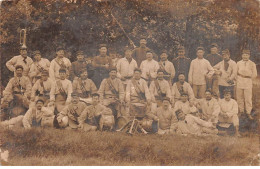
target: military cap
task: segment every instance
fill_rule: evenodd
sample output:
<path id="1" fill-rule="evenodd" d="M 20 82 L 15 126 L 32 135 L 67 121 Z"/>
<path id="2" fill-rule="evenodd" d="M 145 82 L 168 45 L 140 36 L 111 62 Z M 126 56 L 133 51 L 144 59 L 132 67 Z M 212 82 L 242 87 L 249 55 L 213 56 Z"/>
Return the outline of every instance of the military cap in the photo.
<path id="1" fill-rule="evenodd" d="M 224 54 L 229 55 L 230 55 L 229 49 L 226 49 L 222 51 L 223 56 Z"/>
<path id="2" fill-rule="evenodd" d="M 40 51 L 39 50 L 35 50 L 34 52 L 33 50 L 33 56 L 37 55 L 37 54 L 41 55 Z"/>
<path id="3" fill-rule="evenodd" d="M 113 71 L 117 71 L 116 67 L 111 67 L 109 70 L 109 72 Z"/>
<path id="4" fill-rule="evenodd" d="M 93 92 L 91 96 L 93 97 L 96 96 L 100 97 L 100 95 L 99 94 L 95 92 L 94 94 Z"/>
<path id="5" fill-rule="evenodd" d="M 163 101 L 166 100 L 170 102 L 170 98 L 168 97 L 163 97 Z"/>
<path id="6" fill-rule="evenodd" d="M 167 50 L 166 49 L 162 50 L 161 54 L 162 53 L 164 53 L 168 54 Z"/>
<path id="7" fill-rule="evenodd" d="M 105 44 L 101 44 L 100 43 L 99 48 L 106 47 L 107 49 L 107 45 Z"/>
<path id="8" fill-rule="evenodd" d="M 216 43 L 212 43 L 211 46 L 211 48 L 215 47 L 218 48 L 218 45 Z"/>
<path id="9" fill-rule="evenodd" d="M 78 97 L 78 93 L 76 92 L 72 92 L 71 95 L 71 97 Z"/>
<path id="10" fill-rule="evenodd" d="M 49 75 L 49 72 L 47 70 L 43 70 L 41 74 L 42 75 Z"/>
<path id="11" fill-rule="evenodd" d="M 62 68 L 60 70 L 59 68 L 59 73 L 66 73 L 66 69 Z"/>
<path id="12" fill-rule="evenodd" d="M 44 105 L 45 102 L 43 98 L 39 97 L 36 101 L 36 105 L 38 102 L 42 102 Z"/>
<path id="13" fill-rule="evenodd" d="M 15 68 L 15 70 L 19 69 L 19 68 L 23 70 L 24 70 L 23 66 L 21 65 L 16 65 Z"/>
<path id="14" fill-rule="evenodd" d="M 232 93 L 231 90 L 227 89 L 225 89 L 224 92 L 224 94 L 231 94 Z"/>
<path id="15" fill-rule="evenodd" d="M 76 52 L 76 56 L 80 55 L 84 55 L 83 51 L 81 50 L 80 50 Z"/>
<path id="16" fill-rule="evenodd" d="M 184 46 L 180 46 L 179 45 L 178 50 L 185 50 Z"/>
<path id="17" fill-rule="evenodd" d="M 61 45 L 56 48 L 56 52 L 57 52 L 61 50 L 65 50 L 64 46 Z"/>
<path id="18" fill-rule="evenodd" d="M 242 52 L 243 54 L 247 54 L 250 55 L 250 50 L 246 49 L 245 48 Z"/>
<path id="19" fill-rule="evenodd" d="M 153 51 L 151 50 L 147 50 L 146 53 L 152 53 L 153 55 Z"/>
<path id="20" fill-rule="evenodd" d="M 134 71 L 135 73 L 137 71 L 141 73 L 141 69 L 139 68 L 135 68 Z"/>
<path id="21" fill-rule="evenodd" d="M 20 46 L 20 50 L 27 50 L 27 47 L 25 45 L 21 45 L 23 46 Z"/>
<path id="22" fill-rule="evenodd" d="M 204 48 L 200 46 L 199 47 L 198 46 L 196 50 L 198 51 L 199 50 L 203 50 L 204 52 Z"/>

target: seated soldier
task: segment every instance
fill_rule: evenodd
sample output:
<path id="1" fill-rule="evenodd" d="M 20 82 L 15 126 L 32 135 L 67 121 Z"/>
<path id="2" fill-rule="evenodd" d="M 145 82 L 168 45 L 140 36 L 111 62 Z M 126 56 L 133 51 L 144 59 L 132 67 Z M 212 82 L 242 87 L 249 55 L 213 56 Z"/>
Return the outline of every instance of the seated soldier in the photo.
<path id="1" fill-rule="evenodd" d="M 152 104 L 151 111 L 155 111 L 157 107 L 160 107 L 162 103 L 164 97 L 168 97 L 171 98 L 171 92 L 169 82 L 164 79 L 164 71 L 161 69 L 160 68 L 157 72 L 157 79 L 151 82 L 149 89 L 150 89 L 151 97 L 153 103 Z"/>
<path id="2" fill-rule="evenodd" d="M 185 77 L 184 73 L 180 73 L 178 76 L 178 80 L 177 82 L 173 84 L 171 91 L 172 91 L 172 105 L 174 105 L 174 101 L 175 102 L 179 100 L 180 100 L 181 93 L 187 93 L 190 101 L 194 101 L 195 97 L 192 89 L 190 84 L 185 81 Z"/>
<path id="3" fill-rule="evenodd" d="M 69 129 L 77 129 L 79 124 L 79 120 L 78 119 L 81 114 L 82 111 L 86 108 L 86 104 L 82 102 L 80 102 L 79 98 L 78 93 L 72 93 L 71 95 L 72 99 L 70 104 L 65 107 L 57 116 L 57 120 L 60 127 L 65 127 Z"/>
<path id="4" fill-rule="evenodd" d="M 188 94 L 186 93 L 182 93 L 181 96 L 180 100 L 181 98 L 181 100 L 176 102 L 174 108 L 174 112 L 178 112 L 180 111 L 184 113 L 185 114 L 195 113 L 197 112 L 197 108 L 193 105 L 193 102 L 189 102 L 188 98 Z"/>
<path id="5" fill-rule="evenodd" d="M 24 128 L 27 129 L 29 129 L 33 127 L 53 127 L 54 123 L 54 115 L 53 111 L 49 110 L 48 108 L 44 107 L 44 99 L 40 98 L 38 98 L 37 102 L 36 100 L 36 105 L 28 110 L 24 116 L 23 120 L 22 120 Z"/>
<path id="6" fill-rule="evenodd" d="M 112 114 L 112 110 L 100 104 L 99 98 L 100 98 L 99 94 L 97 93 L 93 93 L 92 96 L 92 105 L 89 106 L 85 108 L 78 119 L 79 124 L 78 128 L 79 128 L 84 131 L 88 132 L 89 131 L 93 131 L 97 130 L 99 126 L 99 122 L 102 114 L 107 114 L 106 112 L 110 111 L 110 114 Z"/>
<path id="7" fill-rule="evenodd" d="M 220 107 L 220 113 L 218 117 L 219 123 L 218 125 L 221 127 L 228 127 L 231 125 L 226 126 L 225 123 L 228 124 L 233 124 L 233 125 L 235 128 L 235 134 L 236 136 L 240 136 L 239 131 L 239 125 L 238 110 L 238 106 L 237 102 L 233 99 L 231 97 L 232 93 L 230 92 L 232 91 L 226 90 L 224 92 L 224 99 L 220 99 L 219 103 Z M 224 123 L 224 125 L 222 124 L 220 123 Z"/>
<path id="8" fill-rule="evenodd" d="M 50 93 L 50 101 L 49 106 L 53 106 L 55 105 L 56 110 L 55 113 L 54 111 L 55 115 L 62 111 L 64 107 L 70 103 L 71 101 L 72 86 L 71 82 L 67 79 L 65 78 L 67 77 L 66 70 L 61 68 L 59 71 L 59 75 L 60 79 L 55 80 L 55 81 L 52 85 Z"/>
<path id="9" fill-rule="evenodd" d="M 102 81 L 98 92 L 100 96 L 100 100 L 103 105 L 109 107 L 113 112 L 115 122 L 116 120 L 118 115 L 120 115 L 120 111 L 119 113 L 121 107 L 124 103 L 124 88 L 122 83 L 120 79 L 116 78 L 117 76 L 117 72 L 116 68 L 111 68 L 109 74 L 109 78 L 107 78 Z"/>
<path id="10" fill-rule="evenodd" d="M 145 116 L 145 112 L 148 111 L 149 108 L 151 104 L 151 95 L 148 88 L 147 83 L 144 79 L 141 79 L 141 70 L 137 68 L 134 71 L 134 77 L 128 83 L 126 89 L 126 100 L 125 98 L 128 108 L 129 106 L 129 114 L 125 115 L 136 116 L 141 116 L 141 117 Z"/>
<path id="11" fill-rule="evenodd" d="M 218 121 L 218 116 L 220 112 L 220 107 L 218 102 L 219 101 L 212 97 L 212 94 L 210 90 L 207 90 L 205 93 L 205 98 L 201 99 L 198 100 L 197 107 L 201 113 L 200 114 L 200 118 L 206 121 L 209 121 L 216 125 Z"/>
<path id="12" fill-rule="evenodd" d="M 20 105 L 25 108 L 29 108 L 29 101 L 31 93 L 31 87 L 32 89 L 31 83 L 28 77 L 23 76 L 23 68 L 21 65 L 17 65 L 15 69 L 16 76 L 10 79 L 4 91 L 3 92 L 3 100 L 7 100 L 9 102 L 13 101 L 13 107 L 16 106 Z M 23 113 L 25 113 L 24 111 Z"/>
<path id="13" fill-rule="evenodd" d="M 172 132 L 171 130 L 177 121 L 178 121 L 174 112 L 170 105 L 170 98 L 164 96 L 162 104 L 160 107 L 158 107 L 154 113 L 148 113 L 147 115 L 155 121 L 157 122 L 158 126 L 158 134 L 168 134 Z"/>
<path id="14" fill-rule="evenodd" d="M 182 135 L 192 134 L 196 135 L 211 134 L 217 134 L 218 132 L 218 131 L 214 125 L 210 122 L 209 121 L 205 121 L 191 114 L 186 114 L 181 111 L 177 111 L 176 114 L 178 121 L 174 127 L 176 128 L 172 129 L 178 134 L 184 134 Z"/>
<path id="15" fill-rule="evenodd" d="M 80 73 L 80 77 L 78 77 L 74 78 L 72 85 L 73 87 L 73 91 L 79 94 L 79 97 L 82 98 L 86 99 L 91 98 L 91 94 L 97 91 L 97 87 L 96 86 L 92 80 L 88 78 L 88 74 L 87 70 L 82 70 Z"/>
<path id="16" fill-rule="evenodd" d="M 49 75 L 48 71 L 42 71 L 41 76 L 41 78 L 35 82 L 35 83 L 32 88 L 31 98 L 31 102 L 35 102 L 33 101 L 37 100 L 37 97 L 41 96 L 44 101 L 45 101 L 45 105 L 46 107 L 50 100 L 50 93 L 52 84 L 52 80 L 50 79 L 48 75 Z"/>

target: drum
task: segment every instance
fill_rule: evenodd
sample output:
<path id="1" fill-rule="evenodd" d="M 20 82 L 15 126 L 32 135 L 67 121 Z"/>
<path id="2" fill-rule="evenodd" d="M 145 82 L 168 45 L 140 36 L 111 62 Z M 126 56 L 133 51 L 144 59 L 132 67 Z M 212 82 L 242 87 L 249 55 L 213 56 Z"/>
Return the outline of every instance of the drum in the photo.
<path id="1" fill-rule="evenodd" d="M 145 118 L 141 120 L 140 123 L 141 125 L 144 129 L 145 130 L 149 132 L 152 132 L 152 125 L 153 121 L 154 120 Z"/>
<path id="2" fill-rule="evenodd" d="M 117 125 L 116 128 L 119 129 L 123 128 L 124 126 L 128 124 L 129 120 L 130 121 L 128 117 L 123 116 L 119 116 L 121 117 L 118 117 L 117 121 Z"/>

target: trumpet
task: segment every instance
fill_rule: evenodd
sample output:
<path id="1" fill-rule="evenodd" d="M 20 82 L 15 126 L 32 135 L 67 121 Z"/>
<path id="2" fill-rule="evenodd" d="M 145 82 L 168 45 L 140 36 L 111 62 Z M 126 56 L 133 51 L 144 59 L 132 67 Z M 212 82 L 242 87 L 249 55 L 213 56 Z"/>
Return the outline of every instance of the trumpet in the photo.
<path id="1" fill-rule="evenodd" d="M 26 48 L 26 29 L 21 29 L 20 34 L 20 45 L 23 47 L 21 48 Z"/>

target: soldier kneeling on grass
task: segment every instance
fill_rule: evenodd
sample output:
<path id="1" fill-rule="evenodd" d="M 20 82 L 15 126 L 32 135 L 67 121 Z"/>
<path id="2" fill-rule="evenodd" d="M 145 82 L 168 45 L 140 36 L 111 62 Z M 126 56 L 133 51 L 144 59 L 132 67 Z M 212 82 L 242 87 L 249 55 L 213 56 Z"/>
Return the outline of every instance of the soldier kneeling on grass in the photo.
<path id="1" fill-rule="evenodd" d="M 99 95 L 98 93 L 93 93 L 92 96 L 92 105 L 89 106 L 84 109 L 79 118 L 78 117 L 79 123 L 78 128 L 82 129 L 82 130 L 87 132 L 90 131 L 95 131 L 98 129 L 102 130 L 102 129 L 105 124 L 105 126 L 107 125 L 111 128 L 113 128 L 114 124 L 114 117 L 111 109 L 108 108 L 100 104 Z"/>
<path id="2" fill-rule="evenodd" d="M 74 93 L 71 94 L 72 99 L 70 104 L 65 107 L 57 116 L 57 120 L 59 125 L 59 127 L 69 129 L 77 129 L 79 124 L 79 120 L 78 119 L 83 111 L 86 108 L 86 104 L 85 103 L 80 101 L 79 94 L 74 92 Z"/>

